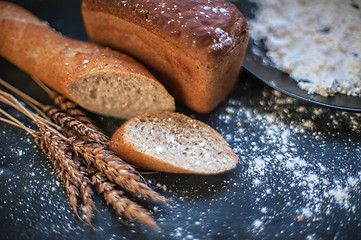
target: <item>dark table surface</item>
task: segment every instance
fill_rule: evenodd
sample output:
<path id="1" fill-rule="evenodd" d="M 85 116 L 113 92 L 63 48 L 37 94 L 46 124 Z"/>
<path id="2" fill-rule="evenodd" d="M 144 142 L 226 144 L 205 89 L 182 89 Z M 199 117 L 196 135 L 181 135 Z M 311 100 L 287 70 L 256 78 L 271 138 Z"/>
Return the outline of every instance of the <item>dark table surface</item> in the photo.
<path id="1" fill-rule="evenodd" d="M 149 208 L 162 231 L 155 232 L 135 222 L 131 222 L 118 217 L 106 205 L 100 196 L 94 196 L 99 213 L 95 213 L 93 224 L 99 231 L 94 231 L 76 218 L 72 212 L 63 184 L 45 157 L 33 142 L 31 136 L 19 129 L 4 123 L 0 124 L 0 239 L 280 239 L 361 239 L 361 198 L 360 193 L 361 169 L 360 165 L 361 147 L 361 114 L 324 108 L 291 98 L 268 87 L 248 73 L 243 71 L 236 86 L 228 98 L 212 113 L 205 115 L 197 114 L 179 105 L 176 110 L 205 122 L 217 130 L 227 141 L 240 158 L 236 169 L 228 173 L 215 176 L 202 176 L 154 173 L 144 175 L 151 187 L 171 200 L 170 207 L 141 201 Z M 81 40 L 87 40 L 80 13 L 80 1 L 19 1 L 20 4 L 34 13 L 64 35 Z M 27 74 L 0 57 L 0 77 L 44 103 L 50 103 L 46 94 L 40 90 Z M 110 135 L 122 124 L 122 120 L 90 114 L 101 128 Z M 28 126 L 34 126 L 30 121 L 4 104 L 0 104 L 5 109 L 17 117 Z"/>

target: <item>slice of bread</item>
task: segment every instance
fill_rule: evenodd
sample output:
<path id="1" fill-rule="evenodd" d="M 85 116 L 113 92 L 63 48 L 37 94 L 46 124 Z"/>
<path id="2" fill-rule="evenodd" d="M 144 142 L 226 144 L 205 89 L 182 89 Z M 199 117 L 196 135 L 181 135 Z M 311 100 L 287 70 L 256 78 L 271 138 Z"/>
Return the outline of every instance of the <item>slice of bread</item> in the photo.
<path id="1" fill-rule="evenodd" d="M 197 120 L 188 117 L 180 113 L 168 112 L 157 112 L 146 114 L 133 118 L 128 121 L 115 132 L 110 141 L 110 149 L 120 156 L 120 157 L 136 166 L 151 170 L 174 173 L 184 173 L 210 175 L 222 173 L 234 169 L 238 162 L 238 157 L 232 150 L 222 136 L 209 126 Z"/>

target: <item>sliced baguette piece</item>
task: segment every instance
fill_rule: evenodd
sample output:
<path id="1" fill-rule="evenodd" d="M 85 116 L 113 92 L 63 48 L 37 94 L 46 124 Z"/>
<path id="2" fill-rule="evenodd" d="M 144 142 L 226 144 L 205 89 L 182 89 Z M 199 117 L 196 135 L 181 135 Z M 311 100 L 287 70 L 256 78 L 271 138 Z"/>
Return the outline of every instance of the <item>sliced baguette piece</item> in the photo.
<path id="1" fill-rule="evenodd" d="M 197 120 L 191 118 L 179 113 L 169 112 L 157 112 L 146 114 L 130 119 L 115 132 L 111 139 L 109 147 L 114 152 L 127 161 L 139 167 L 162 172 L 210 175 L 222 173 L 235 168 L 238 162 L 238 158 L 221 135 L 209 126 Z"/>
<path id="2" fill-rule="evenodd" d="M 56 32 L 45 23 L 26 10 L 12 3 L 0 1 L 0 55 L 21 69 L 49 86 L 86 109 L 99 114 L 127 119 L 147 112 L 162 111 L 174 111 L 175 107 L 174 99 L 146 68 L 129 56 L 92 43 L 70 39 Z"/>

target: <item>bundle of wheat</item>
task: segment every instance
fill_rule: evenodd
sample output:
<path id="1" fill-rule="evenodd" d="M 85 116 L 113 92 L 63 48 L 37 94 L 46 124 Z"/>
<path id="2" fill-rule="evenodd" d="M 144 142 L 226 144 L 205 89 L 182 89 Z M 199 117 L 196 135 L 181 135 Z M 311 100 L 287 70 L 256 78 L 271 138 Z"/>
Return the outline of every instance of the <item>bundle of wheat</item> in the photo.
<path id="1" fill-rule="evenodd" d="M 25 107 L 11 94 L 0 90 L 0 101 L 13 107 L 28 117 L 37 124 L 38 131 L 28 128 L 15 118 L 0 108 L 0 113 L 8 118 L 0 118 L 0 120 L 21 128 L 28 132 L 33 137 L 35 142 L 53 164 L 54 168 L 58 173 L 60 178 L 64 183 L 67 192 L 69 196 L 69 201 L 75 215 L 80 219 L 78 212 L 78 202 L 81 201 L 83 205 L 84 220 L 90 226 L 94 228 L 91 223 L 96 207 L 93 200 L 93 186 L 98 194 L 102 195 L 107 205 L 113 208 L 116 213 L 130 219 L 136 219 L 140 222 L 154 229 L 159 229 L 159 227 L 146 209 L 124 195 L 124 191 L 118 190 L 117 186 L 131 194 L 157 202 L 166 203 L 166 199 L 146 185 L 140 173 L 134 168 L 106 148 L 108 137 L 96 127 L 83 111 L 76 109 L 76 105 L 50 90 L 46 90 L 59 107 L 44 105 L 21 92 L 4 81 L 0 79 L 1 84 L 14 92 L 42 116 L 36 114 Z"/>

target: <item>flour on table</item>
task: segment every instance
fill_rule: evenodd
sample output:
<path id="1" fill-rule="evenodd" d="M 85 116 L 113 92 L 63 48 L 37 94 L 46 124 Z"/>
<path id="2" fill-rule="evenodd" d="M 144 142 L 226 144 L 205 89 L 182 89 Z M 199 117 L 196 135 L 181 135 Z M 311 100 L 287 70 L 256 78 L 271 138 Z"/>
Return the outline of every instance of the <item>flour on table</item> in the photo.
<path id="1" fill-rule="evenodd" d="M 308 229 L 329 229 L 332 225 L 330 221 L 339 221 L 340 225 L 346 225 L 353 221 L 359 222 L 358 212 L 360 208 L 357 200 L 361 189 L 361 170 L 355 166 L 361 155 L 361 146 L 357 136 L 361 135 L 361 113 L 350 113 L 307 105 L 297 105 L 297 100 L 286 96 L 275 90 L 271 92 L 265 90 L 260 93 L 261 97 L 258 107 L 250 106 L 237 99 L 229 99 L 227 105 L 229 109 L 220 115 L 218 120 L 231 127 L 234 122 L 234 129 L 225 135 L 243 165 L 239 177 L 236 181 L 235 192 L 241 191 L 236 186 L 247 187 L 243 194 L 250 198 L 246 208 L 254 210 L 254 214 L 249 220 L 249 230 L 260 238 L 269 238 L 269 231 L 274 228 L 275 224 L 282 222 L 279 232 L 275 233 L 275 239 L 293 239 L 285 236 L 291 232 L 287 229 L 295 225 L 300 228 L 300 233 L 307 239 L 322 239 L 318 232 L 314 233 Z M 343 135 L 343 131 L 350 131 L 352 135 Z M 228 131 L 216 128 L 219 132 Z M 337 216 L 343 216 L 340 221 Z"/>
<path id="2" fill-rule="evenodd" d="M 263 39 L 268 50 L 268 55 L 279 69 L 287 73 L 298 82 L 299 86 L 310 93 L 315 93 L 325 96 L 329 96 L 338 93 L 356 96 L 360 96 L 361 90 L 361 0 L 252 0 L 259 6 L 254 19 L 249 21 L 251 37 L 257 42 Z"/>

